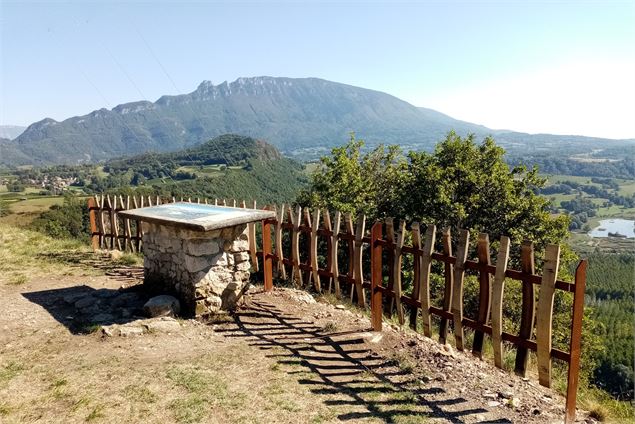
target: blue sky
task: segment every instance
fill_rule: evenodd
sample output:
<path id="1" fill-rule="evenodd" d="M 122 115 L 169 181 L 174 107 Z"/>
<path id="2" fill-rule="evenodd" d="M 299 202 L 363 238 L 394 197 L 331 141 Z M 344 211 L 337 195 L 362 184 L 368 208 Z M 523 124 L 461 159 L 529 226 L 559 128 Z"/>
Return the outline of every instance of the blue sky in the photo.
<path id="1" fill-rule="evenodd" d="M 192 92 L 203 79 L 217 83 L 250 76 L 316 77 L 384 91 L 417 105 L 433 108 L 457 118 L 497 128 L 525 131 L 635 139 L 635 1 L 443 1 L 398 2 L 201 2 L 2 2 L 0 8 L 1 42 L 0 124 L 26 125 L 49 116 L 58 120 L 135 100 L 155 100 L 162 95 Z"/>

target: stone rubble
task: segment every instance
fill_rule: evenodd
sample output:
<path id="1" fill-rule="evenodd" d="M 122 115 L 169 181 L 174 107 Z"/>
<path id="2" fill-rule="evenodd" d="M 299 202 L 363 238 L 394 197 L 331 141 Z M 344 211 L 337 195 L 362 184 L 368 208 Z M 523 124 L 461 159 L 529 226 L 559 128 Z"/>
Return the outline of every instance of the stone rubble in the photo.
<path id="1" fill-rule="evenodd" d="M 151 317 L 158 317 L 169 316 L 173 317 L 178 315 L 180 311 L 180 305 L 179 300 L 172 296 L 168 295 L 160 295 L 151 298 L 144 304 L 143 309 L 146 316 Z"/>

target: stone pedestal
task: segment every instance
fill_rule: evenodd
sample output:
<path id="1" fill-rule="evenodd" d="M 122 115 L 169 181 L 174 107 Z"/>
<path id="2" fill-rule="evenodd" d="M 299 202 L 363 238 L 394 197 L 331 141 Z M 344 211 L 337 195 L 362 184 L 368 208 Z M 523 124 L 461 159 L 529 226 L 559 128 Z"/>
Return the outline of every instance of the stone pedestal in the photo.
<path id="1" fill-rule="evenodd" d="M 147 222 L 143 222 L 144 278 L 144 285 L 151 293 L 175 295 L 180 300 L 182 314 L 196 317 L 234 308 L 250 276 L 250 266 L 248 249 L 247 224 L 242 224 L 209 231 L 199 231 Z"/>

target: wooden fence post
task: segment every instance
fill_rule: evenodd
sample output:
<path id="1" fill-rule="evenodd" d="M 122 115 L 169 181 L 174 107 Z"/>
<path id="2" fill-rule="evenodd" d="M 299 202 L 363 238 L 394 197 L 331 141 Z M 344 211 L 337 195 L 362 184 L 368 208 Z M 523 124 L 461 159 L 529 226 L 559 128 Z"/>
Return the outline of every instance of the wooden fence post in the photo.
<path id="1" fill-rule="evenodd" d="M 371 240 L 370 244 L 371 252 L 371 317 L 372 330 L 376 331 L 382 331 L 382 292 L 381 290 L 383 281 L 382 270 L 382 247 L 379 241 L 382 237 L 382 221 L 376 221 L 371 230 Z"/>
<path id="2" fill-rule="evenodd" d="M 462 352 L 464 349 L 463 315 L 463 288 L 465 269 L 465 263 L 467 259 L 470 235 L 468 230 L 461 230 L 454 270 L 454 284 L 452 302 L 452 310 L 456 348 Z"/>
<path id="3" fill-rule="evenodd" d="M 275 231 L 275 238 L 276 244 L 275 248 L 277 259 L 277 266 L 279 274 L 285 281 L 287 277 L 284 262 L 284 257 L 282 245 L 282 225 L 284 220 L 285 212 L 286 208 L 284 203 L 282 203 L 279 211 L 277 214 L 277 219 Z"/>
<path id="4" fill-rule="evenodd" d="M 104 248 L 106 246 L 105 233 L 105 221 L 103 209 L 104 209 L 104 196 L 103 194 L 100 196 L 95 196 L 96 201 L 98 209 L 96 219 L 97 217 L 97 223 L 99 230 L 99 244 L 100 248 Z"/>
<path id="5" fill-rule="evenodd" d="M 317 232 L 319 228 L 320 224 L 320 209 L 316 208 L 313 213 L 311 225 L 310 244 L 310 256 L 312 271 L 311 273 L 315 289 L 319 294 L 322 291 L 320 277 L 318 271 L 318 236 Z"/>
<path id="6" fill-rule="evenodd" d="M 303 282 L 302 278 L 302 274 L 299 265 L 300 265 L 299 242 L 299 227 L 302 217 L 302 210 L 301 206 L 297 205 L 296 207 L 295 214 L 293 212 L 290 205 L 289 208 L 289 214 L 293 225 L 291 243 L 292 241 L 292 279 L 296 282 L 296 286 L 301 286 Z"/>
<path id="7" fill-rule="evenodd" d="M 341 223 L 341 212 L 336 210 L 335 214 L 335 218 L 332 236 L 331 251 L 330 255 L 332 259 L 331 267 L 331 271 L 333 275 L 333 281 L 335 292 L 336 297 L 341 298 L 341 292 L 339 278 L 338 255 L 338 246 L 339 240 L 338 236 L 340 231 Z"/>
<path id="8" fill-rule="evenodd" d="M 354 279 L 354 237 L 355 233 L 352 219 L 352 215 L 349 213 L 344 214 L 346 231 L 353 238 L 349 240 L 347 244 L 348 248 L 348 270 L 347 277 Z M 350 300 L 352 303 L 355 292 L 355 288 L 350 284 Z"/>
<path id="9" fill-rule="evenodd" d="M 259 271 L 259 265 L 258 258 L 256 254 L 257 250 L 256 237 L 256 224 L 252 222 L 247 224 L 248 230 L 248 237 L 249 251 L 252 265 L 253 269 L 257 272 Z M 256 209 L 257 205 L 255 199 L 253 202 L 253 209 Z M 223 200 L 223 206 L 227 206 L 225 200 Z"/>
<path id="10" fill-rule="evenodd" d="M 529 277 L 535 273 L 534 252 L 533 242 L 528 241 L 524 241 L 521 247 L 521 260 L 523 276 L 522 285 L 522 303 L 521 322 L 518 336 L 526 340 L 530 340 L 531 338 L 535 320 L 535 288 Z M 529 356 L 527 348 L 518 345 L 515 361 L 515 373 L 523 377 L 527 376 L 526 375 Z"/>
<path id="11" fill-rule="evenodd" d="M 427 337 L 432 337 L 430 313 L 430 283 L 431 261 L 431 256 L 434 248 L 436 233 L 436 225 L 428 225 L 426 230 L 423 250 L 423 254 L 421 258 L 421 276 L 419 294 L 419 299 L 421 303 L 421 309 L 423 333 Z"/>
<path id="12" fill-rule="evenodd" d="M 415 301 L 419 299 L 421 286 L 421 245 L 420 226 L 418 222 L 413 222 L 411 226 L 412 240 L 412 247 L 415 251 L 413 258 L 413 278 L 412 283 L 413 287 L 411 295 L 411 299 Z M 409 319 L 410 328 L 416 331 L 417 329 L 417 324 L 418 308 L 414 305 L 410 310 L 410 315 Z"/>
<path id="13" fill-rule="evenodd" d="M 99 234 L 96 221 L 96 210 L 95 212 L 96 207 L 94 198 L 88 198 L 87 204 L 89 211 L 89 218 L 91 233 L 91 243 L 93 251 L 96 251 L 99 247 Z"/>
<path id="14" fill-rule="evenodd" d="M 354 244 L 354 260 L 353 277 L 355 281 L 355 288 L 357 295 L 357 299 L 359 307 L 364 307 L 366 303 L 365 292 L 363 286 L 362 250 L 363 244 L 362 240 L 365 232 L 365 215 L 360 215 L 357 220 Z"/>
<path id="15" fill-rule="evenodd" d="M 573 304 L 573 314 L 571 330 L 570 349 L 570 356 L 568 373 L 566 403 L 565 424 L 572 424 L 575 420 L 575 415 L 577 392 L 579 381 L 579 374 L 581 350 L 581 338 L 586 278 L 587 260 L 584 260 L 579 263 L 575 273 L 575 284 Z"/>
<path id="16" fill-rule="evenodd" d="M 333 237 L 328 235 L 326 242 L 327 243 L 326 250 L 326 257 L 327 259 L 326 268 L 328 271 L 332 271 L 332 247 Z M 330 213 L 328 209 L 324 209 L 323 213 L 323 217 L 324 227 L 327 231 L 332 231 L 332 227 L 330 217 Z M 330 276 L 328 279 L 328 292 L 331 293 L 332 287 L 332 280 L 333 280 Z"/>
<path id="17" fill-rule="evenodd" d="M 558 270 L 560 249 L 559 245 L 548 245 L 546 249 L 545 260 L 543 267 L 543 274 L 539 294 L 536 335 L 537 349 L 537 357 L 539 377 L 539 383 L 546 387 L 551 387 L 551 359 L 552 337 L 552 325 L 553 309 L 555 286 Z"/>
<path id="18" fill-rule="evenodd" d="M 394 284 L 394 296 L 398 319 L 400 325 L 403 325 L 405 321 L 403 308 L 401 302 L 402 288 L 401 279 L 402 257 L 402 249 L 404 244 L 405 234 L 405 229 L 406 223 L 402 219 L 399 224 L 399 231 L 397 235 L 397 241 L 395 249 L 395 258 L 392 271 Z"/>
<path id="19" fill-rule="evenodd" d="M 446 313 L 451 311 L 451 302 L 453 294 L 453 265 L 446 261 L 444 269 L 445 285 L 444 290 L 443 309 Z M 444 255 L 448 256 L 452 256 L 451 232 L 450 228 L 446 228 L 443 232 L 443 236 L 442 236 Z M 442 345 L 446 343 L 449 325 L 448 324 L 448 319 L 444 317 L 441 318 L 440 327 L 439 341 Z"/>
<path id="20" fill-rule="evenodd" d="M 132 241 L 132 236 L 130 220 L 129 218 L 124 218 L 124 226 L 125 240 L 126 246 L 131 252 L 135 252 L 135 247 Z M 130 197 L 131 196 L 127 195 L 125 205 L 125 209 L 128 210 L 130 209 Z M 123 206 L 123 200 L 122 203 Z"/>
<path id="21" fill-rule="evenodd" d="M 264 290 L 268 292 L 273 290 L 273 286 L 272 271 L 273 268 L 272 261 L 271 224 L 268 220 L 262 220 L 262 248 L 263 270 Z"/>
<path id="22" fill-rule="evenodd" d="M 487 268 L 490 264 L 489 238 L 488 234 L 482 233 L 478 237 L 477 250 L 479 269 L 479 306 L 477 320 L 478 324 L 486 325 L 488 321 L 490 313 L 490 293 L 492 289 L 490 283 L 490 275 Z M 482 358 L 482 350 L 484 338 L 484 332 L 479 330 L 475 330 L 472 353 L 475 356 Z"/>
<path id="23" fill-rule="evenodd" d="M 388 275 L 387 290 L 389 292 L 393 292 L 394 288 L 394 274 L 393 272 L 395 256 L 394 242 L 395 244 L 394 223 L 393 218 L 389 217 L 385 219 L 386 231 L 386 241 L 389 247 L 386 251 L 387 261 L 387 268 L 389 271 Z M 395 301 L 394 297 L 391 296 L 386 303 L 384 307 L 384 312 L 389 318 L 392 317 Z"/>
<path id="24" fill-rule="evenodd" d="M 502 323 L 503 298 L 505 275 L 508 263 L 510 246 L 510 239 L 506 236 L 502 236 L 500 242 L 500 246 L 497 258 L 495 278 L 492 289 L 492 342 L 494 354 L 494 359 L 496 367 L 503 369 L 503 355 L 502 334 L 503 330 Z"/>
<path id="25" fill-rule="evenodd" d="M 300 222 L 300 226 L 303 226 L 309 229 L 312 229 L 312 223 L 310 209 L 306 206 L 303 210 L 303 217 Z M 307 242 L 305 246 L 307 255 L 306 265 L 311 266 L 312 262 L 311 237 L 310 231 L 306 237 Z M 302 286 L 308 286 L 311 284 L 312 276 L 312 272 L 309 267 L 309 271 L 304 274 L 306 281 L 303 281 Z M 300 231 L 300 233 L 306 233 L 305 231 Z"/>

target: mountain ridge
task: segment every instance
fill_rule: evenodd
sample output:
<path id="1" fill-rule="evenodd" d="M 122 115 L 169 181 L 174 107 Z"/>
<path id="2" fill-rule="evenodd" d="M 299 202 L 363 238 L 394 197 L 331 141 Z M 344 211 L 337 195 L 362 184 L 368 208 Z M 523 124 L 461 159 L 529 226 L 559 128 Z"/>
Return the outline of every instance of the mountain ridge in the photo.
<path id="1" fill-rule="evenodd" d="M 81 116 L 70 117 L 62 121 L 46 118 L 30 125 L 16 139 L 0 141 L 0 163 L 16 165 L 25 164 L 77 163 L 104 160 L 114 157 L 132 155 L 151 151 L 166 152 L 192 147 L 221 134 L 237 133 L 268 141 L 288 155 L 299 157 L 319 156 L 334 146 L 343 143 L 352 131 L 372 145 L 380 143 L 399 144 L 408 149 L 429 149 L 451 130 L 463 135 L 473 133 L 478 136 L 495 135 L 498 140 L 513 146 L 525 140 L 543 142 L 545 138 L 554 137 L 572 143 L 584 143 L 615 140 L 569 136 L 533 135 L 503 130 L 492 130 L 484 126 L 458 120 L 432 109 L 417 107 L 387 93 L 316 78 L 263 77 L 242 78 L 216 85 L 205 80 L 191 93 L 161 96 L 154 102 L 143 100 L 120 104 L 110 109 L 102 108 Z"/>

